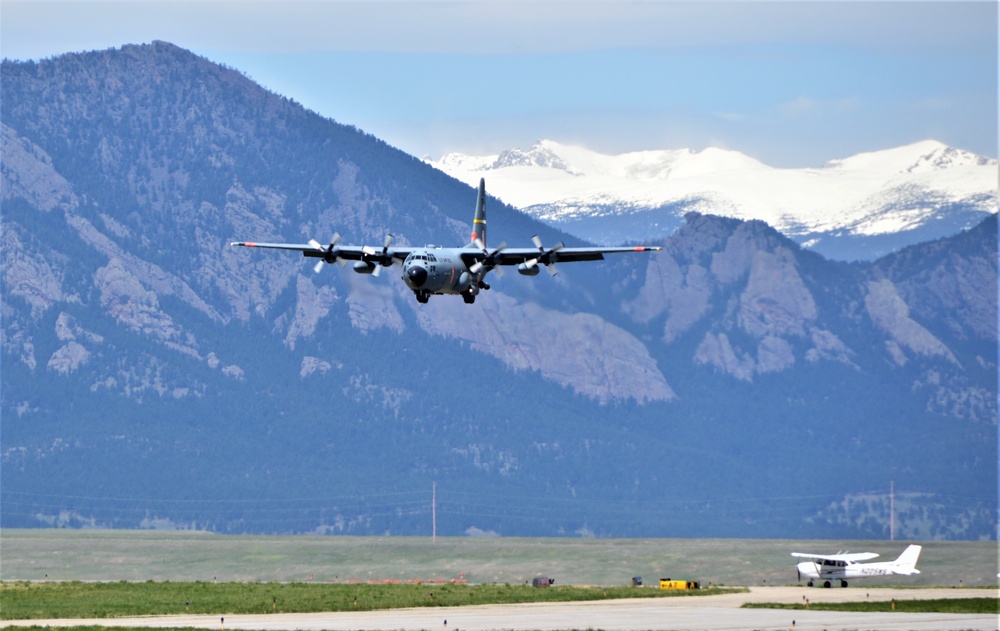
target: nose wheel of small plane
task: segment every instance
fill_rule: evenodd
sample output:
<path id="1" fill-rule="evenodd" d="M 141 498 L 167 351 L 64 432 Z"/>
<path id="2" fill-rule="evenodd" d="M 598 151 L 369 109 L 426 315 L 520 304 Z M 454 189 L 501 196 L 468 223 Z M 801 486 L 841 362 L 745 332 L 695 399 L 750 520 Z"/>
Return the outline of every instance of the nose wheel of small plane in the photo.
<path id="1" fill-rule="evenodd" d="M 415 293 L 416 300 L 420 303 L 427 304 L 429 297 L 429 293 L 426 291 L 419 291 Z"/>
<path id="2" fill-rule="evenodd" d="M 472 304 L 475 302 L 476 294 L 469 292 L 462 294 L 463 299 L 466 304 Z"/>

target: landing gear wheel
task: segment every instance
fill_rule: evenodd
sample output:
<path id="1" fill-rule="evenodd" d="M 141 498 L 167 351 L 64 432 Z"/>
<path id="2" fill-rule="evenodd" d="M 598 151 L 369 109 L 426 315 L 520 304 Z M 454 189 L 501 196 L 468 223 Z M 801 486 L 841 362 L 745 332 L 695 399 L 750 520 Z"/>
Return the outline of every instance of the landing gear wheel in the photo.
<path id="1" fill-rule="evenodd" d="M 415 294 L 418 302 L 424 304 L 428 303 L 429 295 L 427 292 L 422 291 Z"/>
<path id="2" fill-rule="evenodd" d="M 811 580 L 807 582 L 807 586 L 809 587 L 813 587 L 814 585 L 813 581 Z"/>
<path id="3" fill-rule="evenodd" d="M 823 583 L 823 587 L 825 588 L 829 588 L 831 587 L 831 583 L 830 581 L 826 581 Z"/>
<path id="4" fill-rule="evenodd" d="M 476 295 L 471 293 L 467 293 L 462 295 L 463 299 L 466 304 L 473 304 L 475 300 Z"/>
<path id="5" fill-rule="evenodd" d="M 844 588 L 848 587 L 848 582 L 845 580 L 841 580 L 841 587 Z"/>

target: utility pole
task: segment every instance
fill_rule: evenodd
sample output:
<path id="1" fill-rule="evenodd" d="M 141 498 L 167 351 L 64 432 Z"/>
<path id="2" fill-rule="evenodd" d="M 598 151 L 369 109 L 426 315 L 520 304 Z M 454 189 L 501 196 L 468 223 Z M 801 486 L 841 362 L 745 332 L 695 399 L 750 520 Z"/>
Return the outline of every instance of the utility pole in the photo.
<path id="1" fill-rule="evenodd" d="M 890 541 L 894 541 L 894 481 L 890 481 Z"/>
<path id="2" fill-rule="evenodd" d="M 436 544 L 436 481 L 432 483 L 432 544 Z"/>

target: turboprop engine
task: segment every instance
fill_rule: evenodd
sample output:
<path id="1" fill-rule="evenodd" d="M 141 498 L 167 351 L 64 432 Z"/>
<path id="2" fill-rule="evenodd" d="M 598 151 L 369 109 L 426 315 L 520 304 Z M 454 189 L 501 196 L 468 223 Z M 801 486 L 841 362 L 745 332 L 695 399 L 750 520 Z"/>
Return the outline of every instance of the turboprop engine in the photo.
<path id="1" fill-rule="evenodd" d="M 530 265 L 527 263 L 521 263 L 516 266 L 518 273 L 528 276 L 536 276 L 539 272 L 539 266 L 536 264 Z"/>
<path id="2" fill-rule="evenodd" d="M 473 284 L 474 276 L 468 272 L 462 272 L 459 277 L 458 282 L 456 288 L 459 293 L 464 292 L 468 290 Z"/>

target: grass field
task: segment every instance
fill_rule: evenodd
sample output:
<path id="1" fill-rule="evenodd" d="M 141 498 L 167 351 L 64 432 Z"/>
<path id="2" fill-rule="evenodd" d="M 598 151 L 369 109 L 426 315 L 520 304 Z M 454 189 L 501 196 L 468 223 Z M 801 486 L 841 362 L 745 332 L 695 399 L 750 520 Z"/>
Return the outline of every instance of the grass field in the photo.
<path id="1" fill-rule="evenodd" d="M 692 592 L 662 591 L 658 589 L 625 587 L 556 587 L 541 589 L 523 585 L 486 584 L 482 585 L 444 584 L 327 584 L 281 583 L 129 582 L 96 583 L 75 581 L 62 583 L 0 582 L 0 619 L 15 620 L 54 618 L 107 618 L 137 616 L 183 614 L 237 614 L 304 613 L 419 607 L 449 607 L 469 605 L 578 601 L 630 598 L 657 598 L 696 594 L 709 595 L 731 590 L 717 588 Z"/>
<path id="2" fill-rule="evenodd" d="M 554 576 L 557 585 L 629 586 L 633 576 L 641 576 L 649 586 L 659 578 L 699 580 L 704 585 L 785 585 L 797 583 L 792 552 L 873 551 L 883 560 L 895 558 L 909 542 L 866 541 L 717 540 L 713 539 L 449 538 L 390 537 L 309 536 L 239 536 L 173 531 L 0 530 L 0 580 L 9 581 L 256 582 L 342 583 L 346 581 L 464 579 L 471 583 L 522 584 L 537 576 Z M 920 576 L 871 579 L 856 584 L 871 587 L 890 584 L 907 586 L 978 587 L 997 586 L 998 550 L 996 541 L 976 542 L 921 542 L 924 548 L 918 564 Z"/>

